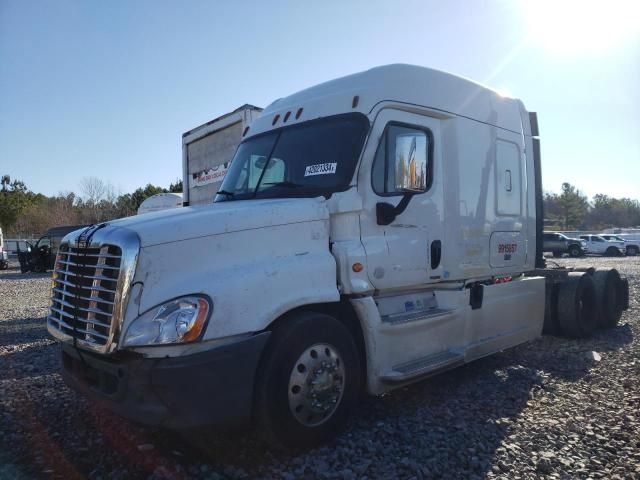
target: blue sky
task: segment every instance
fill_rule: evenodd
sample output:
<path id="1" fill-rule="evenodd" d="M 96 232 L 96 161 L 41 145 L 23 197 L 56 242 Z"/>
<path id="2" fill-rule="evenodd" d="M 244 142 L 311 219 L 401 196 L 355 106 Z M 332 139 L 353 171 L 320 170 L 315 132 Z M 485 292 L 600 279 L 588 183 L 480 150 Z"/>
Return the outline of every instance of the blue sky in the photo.
<path id="1" fill-rule="evenodd" d="M 147 183 L 166 185 L 181 175 L 181 133 L 248 102 L 263 107 L 273 100 L 323 81 L 383 64 L 402 62 L 428 66 L 465 76 L 522 99 L 529 110 L 539 112 L 545 190 L 559 191 L 562 181 L 569 181 L 590 195 L 597 193 L 640 198 L 640 1 L 545 0 L 411 1 L 268 1 L 138 1 L 0 0 L 0 173 L 24 180 L 30 189 L 47 194 L 76 190 L 83 177 L 96 176 L 110 182 L 123 194 Z"/>

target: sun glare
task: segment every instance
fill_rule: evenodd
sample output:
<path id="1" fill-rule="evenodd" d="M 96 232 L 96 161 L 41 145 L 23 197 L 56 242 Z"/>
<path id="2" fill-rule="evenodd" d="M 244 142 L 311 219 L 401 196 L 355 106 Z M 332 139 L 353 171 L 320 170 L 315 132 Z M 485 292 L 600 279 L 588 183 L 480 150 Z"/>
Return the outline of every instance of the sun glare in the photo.
<path id="1" fill-rule="evenodd" d="M 527 26 L 529 43 L 543 47 L 546 52 L 561 55 L 571 55 L 597 53 L 603 53 L 632 41 L 640 41 L 640 1 L 634 0 L 522 0 L 523 10 Z"/>

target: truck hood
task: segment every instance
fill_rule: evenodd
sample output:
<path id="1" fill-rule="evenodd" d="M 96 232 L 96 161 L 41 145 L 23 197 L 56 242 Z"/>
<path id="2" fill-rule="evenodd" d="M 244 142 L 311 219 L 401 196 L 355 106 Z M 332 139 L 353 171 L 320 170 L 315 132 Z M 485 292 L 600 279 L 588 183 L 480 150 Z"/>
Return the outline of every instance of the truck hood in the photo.
<path id="1" fill-rule="evenodd" d="M 317 198 L 294 198 L 232 201 L 215 203 L 202 206 L 177 208 L 120 219 L 109 223 L 115 227 L 122 227 L 132 230 L 138 234 L 142 248 L 157 245 L 196 238 L 280 225 L 329 219 L 329 214 L 324 197 Z"/>

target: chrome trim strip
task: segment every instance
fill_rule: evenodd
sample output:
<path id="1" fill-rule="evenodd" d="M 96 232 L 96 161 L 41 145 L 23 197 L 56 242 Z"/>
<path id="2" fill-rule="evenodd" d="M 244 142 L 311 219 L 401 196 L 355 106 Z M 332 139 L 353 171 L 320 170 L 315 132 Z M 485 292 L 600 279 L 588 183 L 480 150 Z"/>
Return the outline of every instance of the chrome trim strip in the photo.
<path id="1" fill-rule="evenodd" d="M 96 280 L 103 281 L 117 282 L 118 278 L 113 278 L 107 277 L 100 275 L 84 275 L 76 273 L 69 271 L 62 271 L 57 269 L 53 271 L 55 273 L 67 276 L 76 277 L 80 277 L 86 279 Z M 98 265 L 86 266 L 95 270 L 102 269 L 102 266 Z M 84 287 L 80 285 L 76 285 L 79 287 Z"/>
<path id="2" fill-rule="evenodd" d="M 95 325 L 105 328 L 110 329 L 111 327 L 110 325 L 99 322 L 94 319 L 79 319 L 78 322 L 85 323 Z M 68 313 L 55 308 L 56 307 L 51 307 L 51 310 L 62 315 L 62 316 L 67 317 L 73 319 L 76 317 Z M 65 321 L 60 318 L 55 320 L 55 317 L 50 317 L 59 323 Z M 65 323 L 69 329 L 73 330 L 72 326 Z M 77 331 L 81 331 L 78 328 Z M 107 338 L 106 336 L 103 338 Z"/>
<path id="3" fill-rule="evenodd" d="M 107 293 L 115 294 L 116 290 L 114 289 L 107 289 L 100 286 L 81 286 L 65 281 L 67 280 L 62 280 L 57 277 L 54 277 L 55 282 L 62 284 L 69 287 L 78 288 L 86 290 L 90 290 L 99 291 Z M 54 276 L 56 273 L 54 270 Z M 69 294 L 72 295 L 74 294 Z"/>
<path id="4" fill-rule="evenodd" d="M 96 254 L 88 253 L 86 254 L 82 253 L 82 249 L 78 249 L 74 247 L 70 246 L 68 250 L 64 252 L 58 252 L 59 255 L 90 257 L 98 257 L 105 258 L 120 259 L 121 257 L 116 255 L 108 254 L 102 254 L 104 253 Z M 117 246 L 119 245 L 114 245 Z M 91 248 L 93 247 L 88 247 Z"/>
<path id="5" fill-rule="evenodd" d="M 111 317 L 111 313 L 96 308 L 88 307 L 90 308 L 81 307 L 77 307 L 70 303 L 58 298 L 53 297 L 51 302 L 56 302 L 63 306 L 82 311 Z M 110 325 L 98 322 L 97 325 L 104 326 L 110 328 Z M 90 320 L 82 318 L 77 320 L 84 322 Z M 67 315 L 69 312 L 59 312 L 59 313 Z M 75 318 L 72 314 L 70 318 Z"/>
<path id="6" fill-rule="evenodd" d="M 109 338 L 105 335 L 101 334 L 94 330 L 86 330 L 78 328 L 75 328 L 75 331 L 93 336 L 99 338 L 106 340 Z M 73 331 L 74 329 L 73 327 L 65 322 L 60 320 L 55 320 L 62 328 Z M 82 339 L 78 338 L 78 342 L 82 342 L 90 345 L 94 345 L 92 343 Z M 72 338 L 74 337 L 69 337 Z"/>
<path id="7" fill-rule="evenodd" d="M 90 267 L 94 265 L 89 265 L 85 266 L 80 264 L 68 261 L 60 260 L 58 260 L 57 263 L 65 264 L 66 265 L 81 268 Z M 101 268 L 105 269 L 114 270 L 119 270 L 119 267 L 115 267 L 106 265 L 101 265 Z M 106 258 L 104 257 L 99 257 L 102 258 Z M 76 255 L 79 256 L 81 255 Z"/>
<path id="8" fill-rule="evenodd" d="M 52 291 L 60 294 L 66 297 L 77 298 L 87 301 L 93 301 L 107 304 L 114 305 L 114 303 L 110 301 L 103 299 L 99 297 L 88 297 L 76 295 L 70 293 L 66 291 L 55 288 L 53 288 Z M 98 290 L 94 287 L 91 287 L 90 290 Z M 58 298 L 54 297 L 56 300 Z"/>

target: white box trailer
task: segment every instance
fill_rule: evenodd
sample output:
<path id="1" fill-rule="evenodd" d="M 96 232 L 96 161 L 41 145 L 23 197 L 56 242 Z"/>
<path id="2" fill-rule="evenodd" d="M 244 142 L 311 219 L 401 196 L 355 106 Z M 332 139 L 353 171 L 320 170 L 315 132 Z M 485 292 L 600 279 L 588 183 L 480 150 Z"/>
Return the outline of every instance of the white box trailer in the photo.
<path id="1" fill-rule="evenodd" d="M 504 97 L 483 86 L 451 74 L 409 65 L 387 65 L 321 84 L 276 101 L 257 117 L 238 148 L 213 205 L 183 208 L 110 222 L 67 237 L 53 279 L 52 306 L 47 322 L 49 332 L 62 342 L 63 376 L 70 385 L 104 401 L 112 410 L 145 423 L 177 429 L 253 421 L 268 435 L 287 447 L 307 447 L 326 440 L 344 425 L 362 392 L 377 395 L 538 337 L 544 331 L 574 337 L 588 337 L 596 327 L 614 328 L 628 304 L 628 284 L 615 270 L 585 271 L 546 268 L 542 252 L 542 183 L 537 117 L 520 100 Z M 86 287 L 69 268 L 79 262 L 99 280 Z M 99 303 L 87 309 L 81 298 Z M 79 293 L 70 296 L 64 288 L 69 285 Z"/>
<path id="2" fill-rule="evenodd" d="M 219 117 L 184 133 L 182 137 L 183 179 L 183 206 L 206 204 L 211 203 L 223 180 L 235 151 L 249 125 L 263 109 L 249 104 L 245 104 L 232 112 Z"/>

